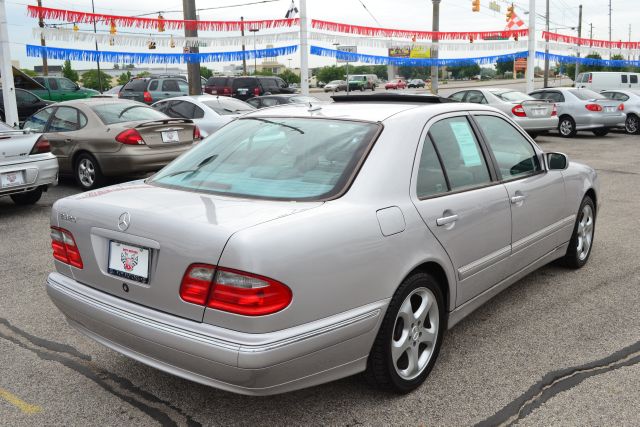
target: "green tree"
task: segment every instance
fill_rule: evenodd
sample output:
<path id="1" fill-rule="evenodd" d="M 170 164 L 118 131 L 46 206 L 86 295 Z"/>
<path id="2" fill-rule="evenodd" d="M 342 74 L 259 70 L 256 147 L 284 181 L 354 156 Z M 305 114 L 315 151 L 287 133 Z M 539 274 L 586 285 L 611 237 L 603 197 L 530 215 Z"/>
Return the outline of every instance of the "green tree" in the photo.
<path id="1" fill-rule="evenodd" d="M 152 75 L 151 74 L 151 73 L 147 71 L 142 71 L 136 75 L 136 77 L 141 78 L 147 77 Z"/>
<path id="2" fill-rule="evenodd" d="M 119 64 L 115 63 L 113 66 L 113 69 L 117 69 L 116 70 L 120 69 L 120 68 Z"/>
<path id="3" fill-rule="evenodd" d="M 69 60 L 65 60 L 62 68 L 62 72 L 63 76 L 73 81 L 73 82 L 77 82 L 79 79 L 78 73 L 74 70 L 73 70 L 71 66 L 71 62 Z"/>
<path id="4" fill-rule="evenodd" d="M 123 68 L 128 69 L 134 69 L 135 67 L 136 66 L 133 63 L 125 65 L 125 67 Z"/>
<path id="5" fill-rule="evenodd" d="M 589 65 L 581 64 L 579 68 L 579 72 L 592 72 L 605 71 L 606 67 L 599 65 Z M 571 79 L 575 78 L 576 64 L 574 63 L 568 63 L 563 66 L 564 73 Z M 602 59 L 601 55 L 597 53 L 591 53 L 584 58 Z"/>
<path id="6" fill-rule="evenodd" d="M 206 79 L 208 79 L 213 76 L 213 70 L 210 69 L 204 66 L 201 66 L 200 69 L 200 75 Z"/>
<path id="7" fill-rule="evenodd" d="M 132 76 L 131 72 L 129 71 L 125 71 L 127 72 L 123 73 L 119 76 L 117 81 L 119 85 L 124 85 L 128 83 L 131 80 Z"/>
<path id="8" fill-rule="evenodd" d="M 477 64 L 467 64 L 465 65 L 456 66 L 452 67 L 448 67 L 448 70 L 452 75 L 455 79 L 468 78 L 481 74 L 481 67 Z"/>
<path id="9" fill-rule="evenodd" d="M 31 77 L 36 77 L 38 74 L 33 70 L 25 68 L 22 68 L 21 71 L 27 75 Z"/>
<path id="10" fill-rule="evenodd" d="M 406 79 L 421 79 L 426 80 L 430 78 L 431 71 L 430 67 L 422 66 L 398 66 L 398 74 Z"/>
<path id="11" fill-rule="evenodd" d="M 317 73 L 318 80 L 327 83 L 333 80 L 345 80 L 345 67 L 338 67 L 333 65 L 331 66 L 326 66 L 319 69 Z"/>
<path id="12" fill-rule="evenodd" d="M 300 83 L 300 76 L 288 69 L 286 69 L 278 76 L 281 78 L 286 82 L 289 84 L 294 83 Z"/>
<path id="13" fill-rule="evenodd" d="M 95 70 L 90 70 L 82 74 L 82 82 L 84 87 L 92 89 L 106 91 L 111 89 L 111 76 L 101 71 L 100 73 L 100 77 L 102 88 L 100 88 L 98 76 L 98 71 L 94 69 Z"/>
<path id="14" fill-rule="evenodd" d="M 266 76 L 271 76 L 275 75 L 273 73 L 270 69 L 266 69 L 259 71 L 253 74 L 255 75 Z"/>
<path id="15" fill-rule="evenodd" d="M 480 73 L 482 79 L 491 79 L 495 78 L 496 74 L 497 74 L 495 69 L 488 67 L 482 67 Z"/>
<path id="16" fill-rule="evenodd" d="M 508 72 L 513 73 L 514 62 L 513 60 L 510 60 L 506 61 L 500 61 L 496 63 L 496 69 L 497 75 L 503 76 Z"/>

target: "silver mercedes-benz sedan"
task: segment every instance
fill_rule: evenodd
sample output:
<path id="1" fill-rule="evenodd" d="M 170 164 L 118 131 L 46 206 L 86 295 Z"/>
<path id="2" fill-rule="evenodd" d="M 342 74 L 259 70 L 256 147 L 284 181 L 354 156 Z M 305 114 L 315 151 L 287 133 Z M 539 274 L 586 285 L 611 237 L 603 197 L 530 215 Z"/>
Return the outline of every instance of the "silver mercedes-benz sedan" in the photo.
<path id="1" fill-rule="evenodd" d="M 41 197 L 42 193 L 50 187 L 58 184 L 58 161 L 51 151 L 50 143 L 44 135 L 14 129 L 5 124 L 0 122 L 0 196 L 10 196 L 14 203 L 20 205 L 26 205 L 35 204 Z"/>
<path id="2" fill-rule="evenodd" d="M 239 117 L 150 178 L 61 199 L 52 207 L 51 236 L 56 271 L 48 275 L 47 293 L 73 326 L 93 339 L 136 360 L 187 379 L 237 393 L 259 396 L 291 391 L 362 372 L 382 388 L 405 393 L 419 386 L 433 367 L 446 331 L 503 289 L 538 268 L 558 258 L 572 269 L 584 266 L 592 249 L 599 196 L 596 171 L 559 153 L 544 153 L 510 118 L 492 107 L 451 102 L 434 96 L 384 95 L 335 97 L 332 104 L 291 105 L 264 109 Z"/>
<path id="3" fill-rule="evenodd" d="M 551 130 L 555 130 L 558 126 L 558 118 L 557 109 L 553 102 L 538 100 L 526 94 L 516 90 L 501 88 L 474 88 L 474 89 L 459 91 L 449 96 L 449 98 L 460 102 L 483 104 L 497 108 L 506 114 L 517 123 L 534 138 L 539 134 Z"/>

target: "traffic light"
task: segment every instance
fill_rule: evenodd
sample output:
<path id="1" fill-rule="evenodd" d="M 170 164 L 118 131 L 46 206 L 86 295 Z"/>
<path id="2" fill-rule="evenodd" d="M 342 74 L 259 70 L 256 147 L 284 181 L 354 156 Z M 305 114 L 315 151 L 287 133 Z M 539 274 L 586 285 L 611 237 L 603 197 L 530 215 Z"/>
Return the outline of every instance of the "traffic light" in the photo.
<path id="1" fill-rule="evenodd" d="M 475 12 L 480 12 L 480 0 L 472 0 L 472 11 Z"/>
<path id="2" fill-rule="evenodd" d="M 158 16 L 158 32 L 164 32 L 165 30 L 164 16 L 160 13 Z"/>
<path id="3" fill-rule="evenodd" d="M 511 21 L 513 17 L 515 14 L 514 6 L 512 3 L 507 9 L 506 20 L 507 22 Z"/>

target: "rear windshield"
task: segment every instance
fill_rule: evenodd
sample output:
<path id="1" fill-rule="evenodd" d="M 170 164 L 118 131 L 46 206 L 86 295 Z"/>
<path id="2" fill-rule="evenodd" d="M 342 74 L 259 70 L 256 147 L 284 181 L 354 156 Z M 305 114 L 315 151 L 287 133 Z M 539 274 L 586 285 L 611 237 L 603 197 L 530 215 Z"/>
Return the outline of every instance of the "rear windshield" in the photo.
<path id="1" fill-rule="evenodd" d="M 217 87 L 220 86 L 225 86 L 227 83 L 227 77 L 212 77 L 207 80 L 206 85 L 211 86 Z"/>
<path id="2" fill-rule="evenodd" d="M 163 113 L 145 105 L 134 103 L 107 103 L 109 104 L 93 105 L 90 108 L 97 114 L 104 124 L 108 125 L 113 124 L 134 121 L 155 120 L 165 119 L 169 117 Z"/>
<path id="3" fill-rule="evenodd" d="M 211 100 L 203 101 L 203 103 L 207 106 L 213 110 L 220 115 L 229 115 L 240 114 L 246 112 L 255 110 L 254 107 L 242 101 L 231 98 L 227 99 Z"/>
<path id="4" fill-rule="evenodd" d="M 309 96 L 295 96 L 290 98 L 290 102 L 293 103 L 311 103 L 322 102 L 317 98 Z"/>
<path id="5" fill-rule="evenodd" d="M 530 100 L 535 99 L 530 96 L 524 93 L 517 91 L 508 91 L 504 92 L 494 91 L 490 92 L 500 99 L 504 101 L 511 102 L 517 102 L 526 100 Z"/>
<path id="6" fill-rule="evenodd" d="M 588 89 L 572 89 L 568 91 L 581 100 L 600 99 L 606 99 L 604 96 L 598 93 Z"/>
<path id="7" fill-rule="evenodd" d="M 145 92 L 147 88 L 148 80 L 146 79 L 136 79 L 127 83 L 122 89 L 124 91 Z"/>
<path id="8" fill-rule="evenodd" d="M 365 156 L 379 128 L 378 124 L 327 119 L 247 117 L 231 123 L 212 135 L 151 178 L 149 182 L 157 185 L 181 189 L 242 197 L 278 200 L 314 200 L 330 198 L 337 195 L 346 188 Z"/>

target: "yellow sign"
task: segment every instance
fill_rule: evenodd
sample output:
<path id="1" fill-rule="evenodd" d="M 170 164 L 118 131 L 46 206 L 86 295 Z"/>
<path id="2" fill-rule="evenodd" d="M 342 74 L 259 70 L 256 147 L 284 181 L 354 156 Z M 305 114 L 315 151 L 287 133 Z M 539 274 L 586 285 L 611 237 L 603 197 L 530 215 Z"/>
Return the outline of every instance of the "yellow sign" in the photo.
<path id="1" fill-rule="evenodd" d="M 410 53 L 410 58 L 415 58 L 424 59 L 431 58 L 431 54 L 430 50 L 431 49 L 424 46 L 413 46 Z"/>

